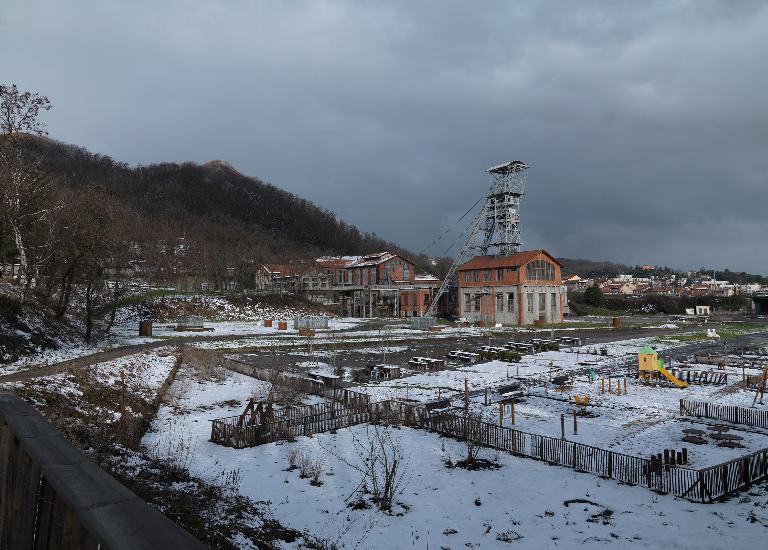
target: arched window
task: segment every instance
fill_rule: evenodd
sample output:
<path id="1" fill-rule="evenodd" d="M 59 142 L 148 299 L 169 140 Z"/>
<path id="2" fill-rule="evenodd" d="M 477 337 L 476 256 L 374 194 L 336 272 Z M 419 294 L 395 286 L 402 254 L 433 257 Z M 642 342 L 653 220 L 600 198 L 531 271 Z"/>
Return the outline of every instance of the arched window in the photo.
<path id="1" fill-rule="evenodd" d="M 545 260 L 533 260 L 526 265 L 526 278 L 529 280 L 555 280 L 555 266 L 551 263 Z"/>

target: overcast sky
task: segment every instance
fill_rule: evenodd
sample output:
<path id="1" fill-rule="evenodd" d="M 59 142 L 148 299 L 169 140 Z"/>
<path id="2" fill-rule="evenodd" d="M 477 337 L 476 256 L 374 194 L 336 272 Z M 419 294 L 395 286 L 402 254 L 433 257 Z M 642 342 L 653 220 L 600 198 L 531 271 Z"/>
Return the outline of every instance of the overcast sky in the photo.
<path id="1" fill-rule="evenodd" d="M 525 248 L 548 248 L 554 255 L 693 268 L 708 265 L 768 274 L 768 1 L 504 1 L 494 2 L 404 1 L 106 0 L 2 0 L 0 7 L 0 81 L 48 95 L 55 107 L 46 117 L 51 136 L 130 163 L 224 159 L 245 174 L 261 178 L 336 212 L 340 218 L 419 252 L 456 221 L 487 189 L 487 167 L 518 158 L 531 166 L 522 212 Z M 443 253 L 446 243 L 429 252 Z"/>

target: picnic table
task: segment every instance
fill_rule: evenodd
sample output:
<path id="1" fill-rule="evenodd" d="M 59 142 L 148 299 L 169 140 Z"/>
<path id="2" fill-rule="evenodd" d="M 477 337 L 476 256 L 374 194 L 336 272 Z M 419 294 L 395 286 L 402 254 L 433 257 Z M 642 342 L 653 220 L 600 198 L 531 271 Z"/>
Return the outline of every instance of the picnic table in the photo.
<path id="1" fill-rule="evenodd" d="M 506 348 L 494 346 L 481 346 L 479 350 L 483 352 L 500 353 L 508 351 Z"/>
<path id="2" fill-rule="evenodd" d="M 690 434 L 692 435 L 685 435 L 682 439 L 682 441 L 698 445 L 707 443 L 706 439 L 700 435 Z"/>
<path id="3" fill-rule="evenodd" d="M 717 443 L 718 448 L 719 447 L 734 448 L 744 448 L 744 445 L 739 442 L 740 441 L 724 440 L 726 441 L 721 441 Z"/>
<path id="4" fill-rule="evenodd" d="M 479 354 L 473 352 L 455 351 L 451 351 L 447 354 L 449 358 L 457 359 L 462 361 L 475 362 L 479 358 Z"/>
<path id="5" fill-rule="evenodd" d="M 727 432 L 731 430 L 731 428 L 727 426 L 721 425 L 712 425 L 707 427 L 708 430 L 721 433 Z"/>

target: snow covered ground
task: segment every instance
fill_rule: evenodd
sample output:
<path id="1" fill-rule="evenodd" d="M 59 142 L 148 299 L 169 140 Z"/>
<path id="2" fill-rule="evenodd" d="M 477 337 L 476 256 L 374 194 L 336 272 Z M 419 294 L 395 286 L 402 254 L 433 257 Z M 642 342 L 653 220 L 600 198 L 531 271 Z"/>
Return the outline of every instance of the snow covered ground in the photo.
<path id="1" fill-rule="evenodd" d="M 506 548 L 510 544 L 525 548 L 597 548 L 612 544 L 616 547 L 713 549 L 758 547 L 768 532 L 768 490 L 763 486 L 729 502 L 709 505 L 697 504 L 611 481 L 503 453 L 484 451 L 482 456 L 502 464 L 499 470 L 471 471 L 446 467 L 446 461 L 463 459 L 465 450 L 461 443 L 421 431 L 404 428 L 392 431 L 402 446 L 406 472 L 395 515 L 386 514 L 374 509 L 352 509 L 348 505 L 355 497 L 361 474 L 348 465 L 360 460 L 354 450 L 354 438 L 365 441 L 374 428 L 364 425 L 294 441 L 237 450 L 209 443 L 210 419 L 237 414 L 241 408 L 232 406 L 232 399 L 241 401 L 267 391 L 266 384 L 229 372 L 224 382 L 198 381 L 184 375 L 178 382 L 186 387 L 175 407 L 163 407 L 143 444 L 152 447 L 174 446 L 173 433 L 194 443 L 189 467 L 193 474 L 213 480 L 234 469 L 240 473 L 240 492 L 256 500 L 270 501 L 274 515 L 287 525 L 316 534 L 344 548 Z M 288 469 L 288 455 L 294 448 L 323 463 L 320 488 Z"/>
<path id="2" fill-rule="evenodd" d="M 37 378 L 32 381 L 3 383 L 0 386 L 4 389 L 12 391 L 30 384 L 47 387 L 63 395 L 74 395 L 82 393 L 76 376 L 83 377 L 87 382 L 117 387 L 121 384 L 121 372 L 123 373 L 128 391 L 150 401 L 154 398 L 157 390 L 169 375 L 176 361 L 176 356 L 172 354 L 170 349 L 159 348 L 151 351 L 143 352 L 90 366 L 78 372 L 78 374 L 66 373 Z"/>
<path id="3" fill-rule="evenodd" d="M 378 400 L 394 398 L 405 398 L 425 401 L 457 394 L 464 391 L 466 381 L 470 391 L 514 381 L 513 378 L 548 380 L 550 372 L 554 376 L 572 371 L 591 367 L 595 369 L 609 367 L 622 361 L 629 355 L 636 354 L 638 350 L 652 342 L 660 350 L 670 345 L 656 343 L 650 337 L 577 348 L 564 347 L 559 351 L 550 351 L 523 356 L 519 363 L 496 361 L 460 366 L 455 370 L 449 370 L 421 373 L 404 378 L 363 385 L 353 389 L 371 394 Z M 607 355 L 599 355 L 599 348 L 605 348 Z"/>

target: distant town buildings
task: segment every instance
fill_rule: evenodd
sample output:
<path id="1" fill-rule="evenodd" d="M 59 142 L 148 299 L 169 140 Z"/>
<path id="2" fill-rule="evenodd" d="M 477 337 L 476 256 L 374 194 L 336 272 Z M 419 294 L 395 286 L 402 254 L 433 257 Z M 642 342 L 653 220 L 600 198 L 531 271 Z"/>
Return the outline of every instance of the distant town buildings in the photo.
<path id="1" fill-rule="evenodd" d="M 764 287 L 757 283 L 741 284 L 732 283 L 728 281 L 715 279 L 712 275 L 689 273 L 684 275 L 672 273 L 664 276 L 653 275 L 645 277 L 639 277 L 628 274 L 621 274 L 611 278 L 582 278 L 578 276 L 572 276 L 564 280 L 564 284 L 572 291 L 583 292 L 588 286 L 597 285 L 604 295 L 629 296 L 645 296 L 649 295 L 687 297 L 703 297 L 707 296 L 722 297 L 730 297 L 740 295 L 748 295 L 764 292 L 768 292 L 768 288 Z M 644 268 L 653 266 L 640 266 Z"/>

